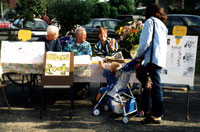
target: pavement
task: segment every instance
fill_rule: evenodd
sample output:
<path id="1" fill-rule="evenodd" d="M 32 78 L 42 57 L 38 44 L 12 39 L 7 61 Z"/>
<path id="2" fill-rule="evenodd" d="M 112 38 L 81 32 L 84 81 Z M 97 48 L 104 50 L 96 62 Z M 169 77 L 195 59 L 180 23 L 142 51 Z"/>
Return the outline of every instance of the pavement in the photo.
<path id="1" fill-rule="evenodd" d="M 93 106 L 90 99 L 95 97 L 95 85 L 92 85 L 92 89 L 85 98 L 76 98 L 74 102 L 73 116 L 71 120 L 69 117 L 69 110 L 70 104 L 68 91 L 64 89 L 58 90 L 48 90 L 46 93 L 46 103 L 47 105 L 43 119 L 39 119 L 40 113 L 40 108 L 39 89 L 35 89 L 35 100 L 31 103 L 29 103 L 29 89 L 27 86 L 23 88 L 13 84 L 7 81 L 7 91 L 8 99 L 14 113 L 13 114 L 9 114 L 7 107 L 4 102 L 0 91 L 0 132 L 134 132 L 152 132 L 150 131 L 159 132 L 200 132 L 200 76 L 195 76 L 195 85 L 194 89 L 190 93 L 190 120 L 186 120 L 186 92 L 180 91 L 164 91 L 164 116 L 161 124 L 150 124 L 146 125 L 139 123 L 144 117 L 131 117 L 128 124 L 124 124 L 122 121 L 122 115 L 118 115 L 109 110 L 108 112 L 100 111 L 102 112 L 100 116 L 93 116 L 92 111 Z M 139 106 L 140 95 L 137 90 L 133 90 Z"/>

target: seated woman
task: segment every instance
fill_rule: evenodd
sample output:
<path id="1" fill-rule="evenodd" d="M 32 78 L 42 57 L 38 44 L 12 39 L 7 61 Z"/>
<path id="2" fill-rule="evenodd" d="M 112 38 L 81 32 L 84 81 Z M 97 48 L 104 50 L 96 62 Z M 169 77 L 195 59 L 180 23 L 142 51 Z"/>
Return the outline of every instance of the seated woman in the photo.
<path id="1" fill-rule="evenodd" d="M 50 25 L 49 27 L 48 25 L 47 31 L 47 35 L 43 37 L 41 37 L 37 40 L 40 41 L 45 42 L 45 51 L 51 51 L 60 52 L 62 50 L 62 46 L 59 39 L 58 40 L 59 30 L 56 26 Z"/>
<path id="2" fill-rule="evenodd" d="M 63 51 L 68 52 L 74 52 L 75 57 L 76 56 L 83 55 L 88 55 L 92 56 L 92 49 L 90 43 L 86 41 L 86 32 L 85 28 L 81 27 L 80 27 L 76 29 L 75 32 L 76 39 L 71 40 L 69 41 L 65 41 L 66 43 Z M 81 96 L 84 97 L 88 91 L 89 89 L 89 83 L 74 83 L 73 87 L 74 87 L 75 92 L 77 92 L 77 96 L 83 95 Z"/>
<path id="3" fill-rule="evenodd" d="M 87 37 L 85 28 L 81 27 L 80 27 L 76 29 L 75 32 L 76 39 L 74 39 L 70 41 L 65 41 L 66 43 L 63 51 L 68 52 L 74 52 L 74 53 L 76 56 L 81 55 L 88 55 L 92 56 L 92 49 L 90 43 L 86 41 L 86 37 Z"/>
<path id="4" fill-rule="evenodd" d="M 118 42 L 113 38 L 108 38 L 108 33 L 106 28 L 101 27 L 98 32 L 98 36 L 100 40 L 99 40 L 95 46 L 94 51 L 97 56 L 111 56 L 117 52 L 119 47 L 118 46 Z"/>

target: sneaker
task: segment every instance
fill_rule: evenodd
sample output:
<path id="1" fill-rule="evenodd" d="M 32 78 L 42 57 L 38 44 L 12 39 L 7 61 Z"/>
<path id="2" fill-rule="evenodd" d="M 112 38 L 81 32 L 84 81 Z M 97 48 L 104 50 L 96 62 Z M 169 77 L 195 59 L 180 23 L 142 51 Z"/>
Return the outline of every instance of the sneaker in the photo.
<path id="1" fill-rule="evenodd" d="M 142 111 L 138 111 L 136 117 L 144 117 L 145 116 L 144 111 L 140 110 Z"/>

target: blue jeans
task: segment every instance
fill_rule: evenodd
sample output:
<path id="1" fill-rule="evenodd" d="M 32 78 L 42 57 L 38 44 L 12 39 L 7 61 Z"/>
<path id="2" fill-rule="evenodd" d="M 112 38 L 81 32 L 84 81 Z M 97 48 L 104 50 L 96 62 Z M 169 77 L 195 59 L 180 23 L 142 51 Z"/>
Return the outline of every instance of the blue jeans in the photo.
<path id="1" fill-rule="evenodd" d="M 163 94 L 161 84 L 160 75 L 161 67 L 158 66 L 154 64 L 148 64 L 146 67 L 148 70 L 151 76 L 152 84 L 153 82 L 152 89 L 149 91 L 147 88 L 143 87 L 144 89 L 143 93 L 142 93 L 141 108 L 144 112 L 150 112 L 152 116 L 159 117 L 161 117 L 163 114 Z M 147 84 L 142 84 L 142 86 L 145 86 Z"/>

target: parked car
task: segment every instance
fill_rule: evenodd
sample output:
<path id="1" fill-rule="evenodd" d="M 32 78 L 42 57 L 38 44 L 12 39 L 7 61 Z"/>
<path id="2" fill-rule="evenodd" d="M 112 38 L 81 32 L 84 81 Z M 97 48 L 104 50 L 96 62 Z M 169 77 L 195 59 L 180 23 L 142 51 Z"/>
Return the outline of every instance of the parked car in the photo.
<path id="1" fill-rule="evenodd" d="M 122 20 L 128 20 L 139 19 L 144 20 L 144 17 L 139 15 L 119 15 L 117 18 L 117 19 Z"/>
<path id="2" fill-rule="evenodd" d="M 48 25 L 45 21 L 41 19 L 36 18 L 32 21 L 27 21 L 23 26 L 23 23 L 24 19 L 16 19 L 13 23 L 12 25 L 11 23 L 11 29 L 28 29 L 32 31 L 32 36 L 43 36 L 47 34 L 46 30 L 47 30 Z M 17 31 L 15 31 L 14 34 L 17 34 Z"/>
<path id="3" fill-rule="evenodd" d="M 121 21 L 117 19 L 105 18 L 94 18 L 96 19 L 92 19 L 90 23 L 85 25 L 84 27 L 86 28 L 87 36 L 87 41 L 89 41 L 91 43 L 96 43 L 98 40 L 98 34 L 97 36 L 99 28 L 102 27 L 106 28 L 108 31 L 108 36 L 110 37 L 114 37 L 115 29 L 116 25 Z"/>
<path id="4" fill-rule="evenodd" d="M 0 18 L 0 28 L 9 28 L 11 24 L 11 22 L 3 18 Z"/>
<path id="5" fill-rule="evenodd" d="M 196 35 L 200 36 L 200 16 L 194 15 L 178 14 L 168 14 L 168 16 L 167 20 L 166 25 L 168 29 L 169 34 L 172 34 L 173 27 L 176 25 L 186 26 L 187 28 L 187 35 Z"/>

